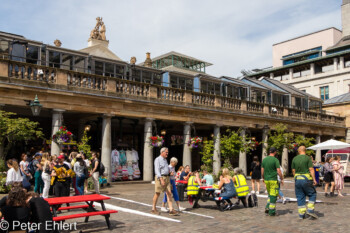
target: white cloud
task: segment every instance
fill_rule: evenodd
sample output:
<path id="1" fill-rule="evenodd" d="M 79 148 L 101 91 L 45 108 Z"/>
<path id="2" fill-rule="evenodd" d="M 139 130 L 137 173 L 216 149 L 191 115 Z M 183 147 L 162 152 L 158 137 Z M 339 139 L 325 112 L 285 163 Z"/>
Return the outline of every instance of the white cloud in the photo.
<path id="1" fill-rule="evenodd" d="M 52 44 L 56 38 L 60 39 L 65 47 L 73 49 L 80 49 L 87 46 L 87 40 L 95 22 L 96 16 L 102 16 L 107 28 L 107 38 L 110 42 L 110 49 L 127 62 L 131 56 L 136 56 L 139 62 L 144 61 L 146 52 L 151 52 L 153 57 L 174 50 L 215 64 L 207 69 L 208 73 L 218 76 L 223 75 L 236 76 L 240 75 L 240 70 L 271 66 L 272 62 L 272 44 L 284 40 L 331 26 L 340 27 L 340 10 L 341 0 L 334 1 L 320 0 L 296 0 L 292 1 L 268 0 L 233 1 L 229 0 L 214 1 L 204 0 L 180 0 L 174 1 L 166 0 L 96 1 L 70 0 L 54 1 L 31 1 L 29 6 L 27 0 L 5 2 L 0 10 L 0 30 L 23 35 L 28 38 L 37 40 Z"/>

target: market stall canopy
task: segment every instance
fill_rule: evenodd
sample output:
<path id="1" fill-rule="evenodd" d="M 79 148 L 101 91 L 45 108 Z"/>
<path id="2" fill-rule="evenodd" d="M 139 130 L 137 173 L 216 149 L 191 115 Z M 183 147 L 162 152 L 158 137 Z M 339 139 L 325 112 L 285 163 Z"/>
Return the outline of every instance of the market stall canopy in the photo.
<path id="1" fill-rule="evenodd" d="M 327 150 L 340 149 L 348 147 L 350 147 L 350 144 L 343 142 L 332 139 L 329 140 L 324 142 L 323 142 L 313 146 L 307 148 L 307 149 L 316 150 Z"/>

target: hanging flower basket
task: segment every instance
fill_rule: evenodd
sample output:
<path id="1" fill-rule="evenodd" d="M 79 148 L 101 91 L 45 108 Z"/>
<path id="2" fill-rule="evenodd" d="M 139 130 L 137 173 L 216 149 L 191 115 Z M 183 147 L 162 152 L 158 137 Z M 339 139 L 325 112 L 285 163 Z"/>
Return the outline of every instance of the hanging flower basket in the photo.
<path id="1" fill-rule="evenodd" d="M 203 140 L 202 137 L 195 136 L 197 137 L 190 138 L 190 140 L 188 142 L 188 146 L 189 146 L 191 150 L 195 148 L 197 148 L 202 145 Z"/>
<path id="2" fill-rule="evenodd" d="M 254 137 L 250 138 L 247 138 L 249 139 L 245 141 L 244 146 L 246 148 L 248 148 L 248 150 L 254 150 L 258 147 L 260 143 L 258 141 L 257 142 L 255 137 Z"/>
<path id="3" fill-rule="evenodd" d="M 72 133 L 70 131 L 69 132 L 65 126 L 61 126 L 57 132 L 52 136 L 53 141 L 54 141 L 59 144 L 68 143 L 72 140 Z"/>
<path id="4" fill-rule="evenodd" d="M 161 147 L 163 145 L 164 141 L 163 136 L 160 136 L 156 135 L 158 136 L 153 136 L 149 137 L 149 145 L 151 148 L 156 147 Z"/>

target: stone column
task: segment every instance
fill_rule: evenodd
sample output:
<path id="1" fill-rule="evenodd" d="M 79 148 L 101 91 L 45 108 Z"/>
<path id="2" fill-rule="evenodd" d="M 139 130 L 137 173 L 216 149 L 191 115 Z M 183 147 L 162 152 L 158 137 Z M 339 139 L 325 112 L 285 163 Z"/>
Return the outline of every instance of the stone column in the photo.
<path id="1" fill-rule="evenodd" d="M 293 78 L 293 68 L 290 68 L 289 71 L 289 80 L 292 80 Z"/>
<path id="2" fill-rule="evenodd" d="M 110 182 L 112 177 L 111 164 L 111 152 L 112 148 L 111 131 L 111 117 L 113 116 L 107 114 L 103 116 L 102 127 L 102 137 L 101 156 L 101 161 L 102 163 L 105 167 L 105 172 L 107 175 L 107 181 Z"/>
<path id="3" fill-rule="evenodd" d="M 334 71 L 336 71 L 338 68 L 338 60 L 339 59 L 335 58 L 333 60 Z"/>
<path id="4" fill-rule="evenodd" d="M 241 168 L 242 169 L 244 174 L 247 175 L 247 167 L 246 152 L 240 152 L 239 155 L 239 168 Z M 243 128 L 240 134 L 241 138 L 242 136 L 244 140 L 246 136 L 246 129 Z"/>
<path id="5" fill-rule="evenodd" d="M 282 159 L 281 164 L 284 174 L 289 174 L 289 163 L 288 152 L 288 148 L 284 147 L 283 150 L 282 155 Z"/>
<path id="6" fill-rule="evenodd" d="M 146 181 L 152 181 L 153 179 L 153 169 L 154 164 L 153 157 L 153 147 L 152 149 L 149 145 L 149 137 L 153 136 L 152 135 L 152 125 L 153 119 L 151 118 L 146 118 L 146 120 L 144 128 L 144 141 L 143 170 L 143 180 Z"/>
<path id="7" fill-rule="evenodd" d="M 316 64 L 312 63 L 310 65 L 310 72 L 311 76 L 314 76 L 315 74 L 315 65 Z"/>
<path id="8" fill-rule="evenodd" d="M 221 138 L 220 131 L 220 126 L 216 125 L 214 128 L 214 144 L 213 161 L 213 173 L 216 175 L 218 175 L 221 167 L 221 161 L 220 144 L 220 136 Z"/>
<path id="9" fill-rule="evenodd" d="M 262 157 L 261 161 L 268 156 L 268 152 L 267 149 L 268 145 L 267 140 L 268 142 L 268 136 L 269 128 L 265 126 L 263 129 L 262 140 Z"/>
<path id="10" fill-rule="evenodd" d="M 321 150 L 316 150 L 316 154 L 315 159 L 317 162 L 321 162 Z M 321 137 L 322 136 L 318 135 L 316 137 L 316 144 L 322 143 L 321 142 Z"/>
<path id="11" fill-rule="evenodd" d="M 183 151 L 183 166 L 189 165 L 192 170 L 192 159 L 190 147 L 188 145 L 188 141 L 190 140 L 191 136 L 191 124 L 194 122 L 185 122 L 184 129 L 184 137 L 183 144 L 184 142 Z"/>
<path id="12" fill-rule="evenodd" d="M 340 57 L 339 60 L 340 70 L 344 69 L 345 64 L 344 59 L 344 57 Z"/>
<path id="13" fill-rule="evenodd" d="M 63 112 L 66 110 L 57 109 L 53 109 L 52 120 L 52 134 L 51 136 L 55 134 L 59 129 L 62 125 L 63 119 Z M 58 144 L 52 140 L 51 145 L 51 155 L 59 155 L 61 149 L 59 144 Z"/>

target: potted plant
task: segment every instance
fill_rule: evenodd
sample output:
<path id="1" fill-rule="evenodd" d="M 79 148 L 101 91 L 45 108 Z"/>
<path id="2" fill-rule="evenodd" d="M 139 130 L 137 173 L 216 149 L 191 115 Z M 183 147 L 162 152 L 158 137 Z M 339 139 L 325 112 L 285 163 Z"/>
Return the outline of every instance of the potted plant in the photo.
<path id="1" fill-rule="evenodd" d="M 190 138 L 190 140 L 188 142 L 188 146 L 189 146 L 191 150 L 195 148 L 197 148 L 202 145 L 203 140 L 202 137 L 195 136 L 195 137 Z"/>
<path id="2" fill-rule="evenodd" d="M 72 140 L 72 133 L 70 131 L 69 132 L 65 126 L 61 126 L 57 132 L 52 136 L 52 138 L 55 142 L 59 144 L 68 143 Z"/>
<path id="3" fill-rule="evenodd" d="M 151 148 L 156 147 L 161 147 L 163 145 L 164 141 L 163 136 L 161 136 L 155 135 L 157 136 L 153 136 L 149 137 L 149 145 Z"/>

